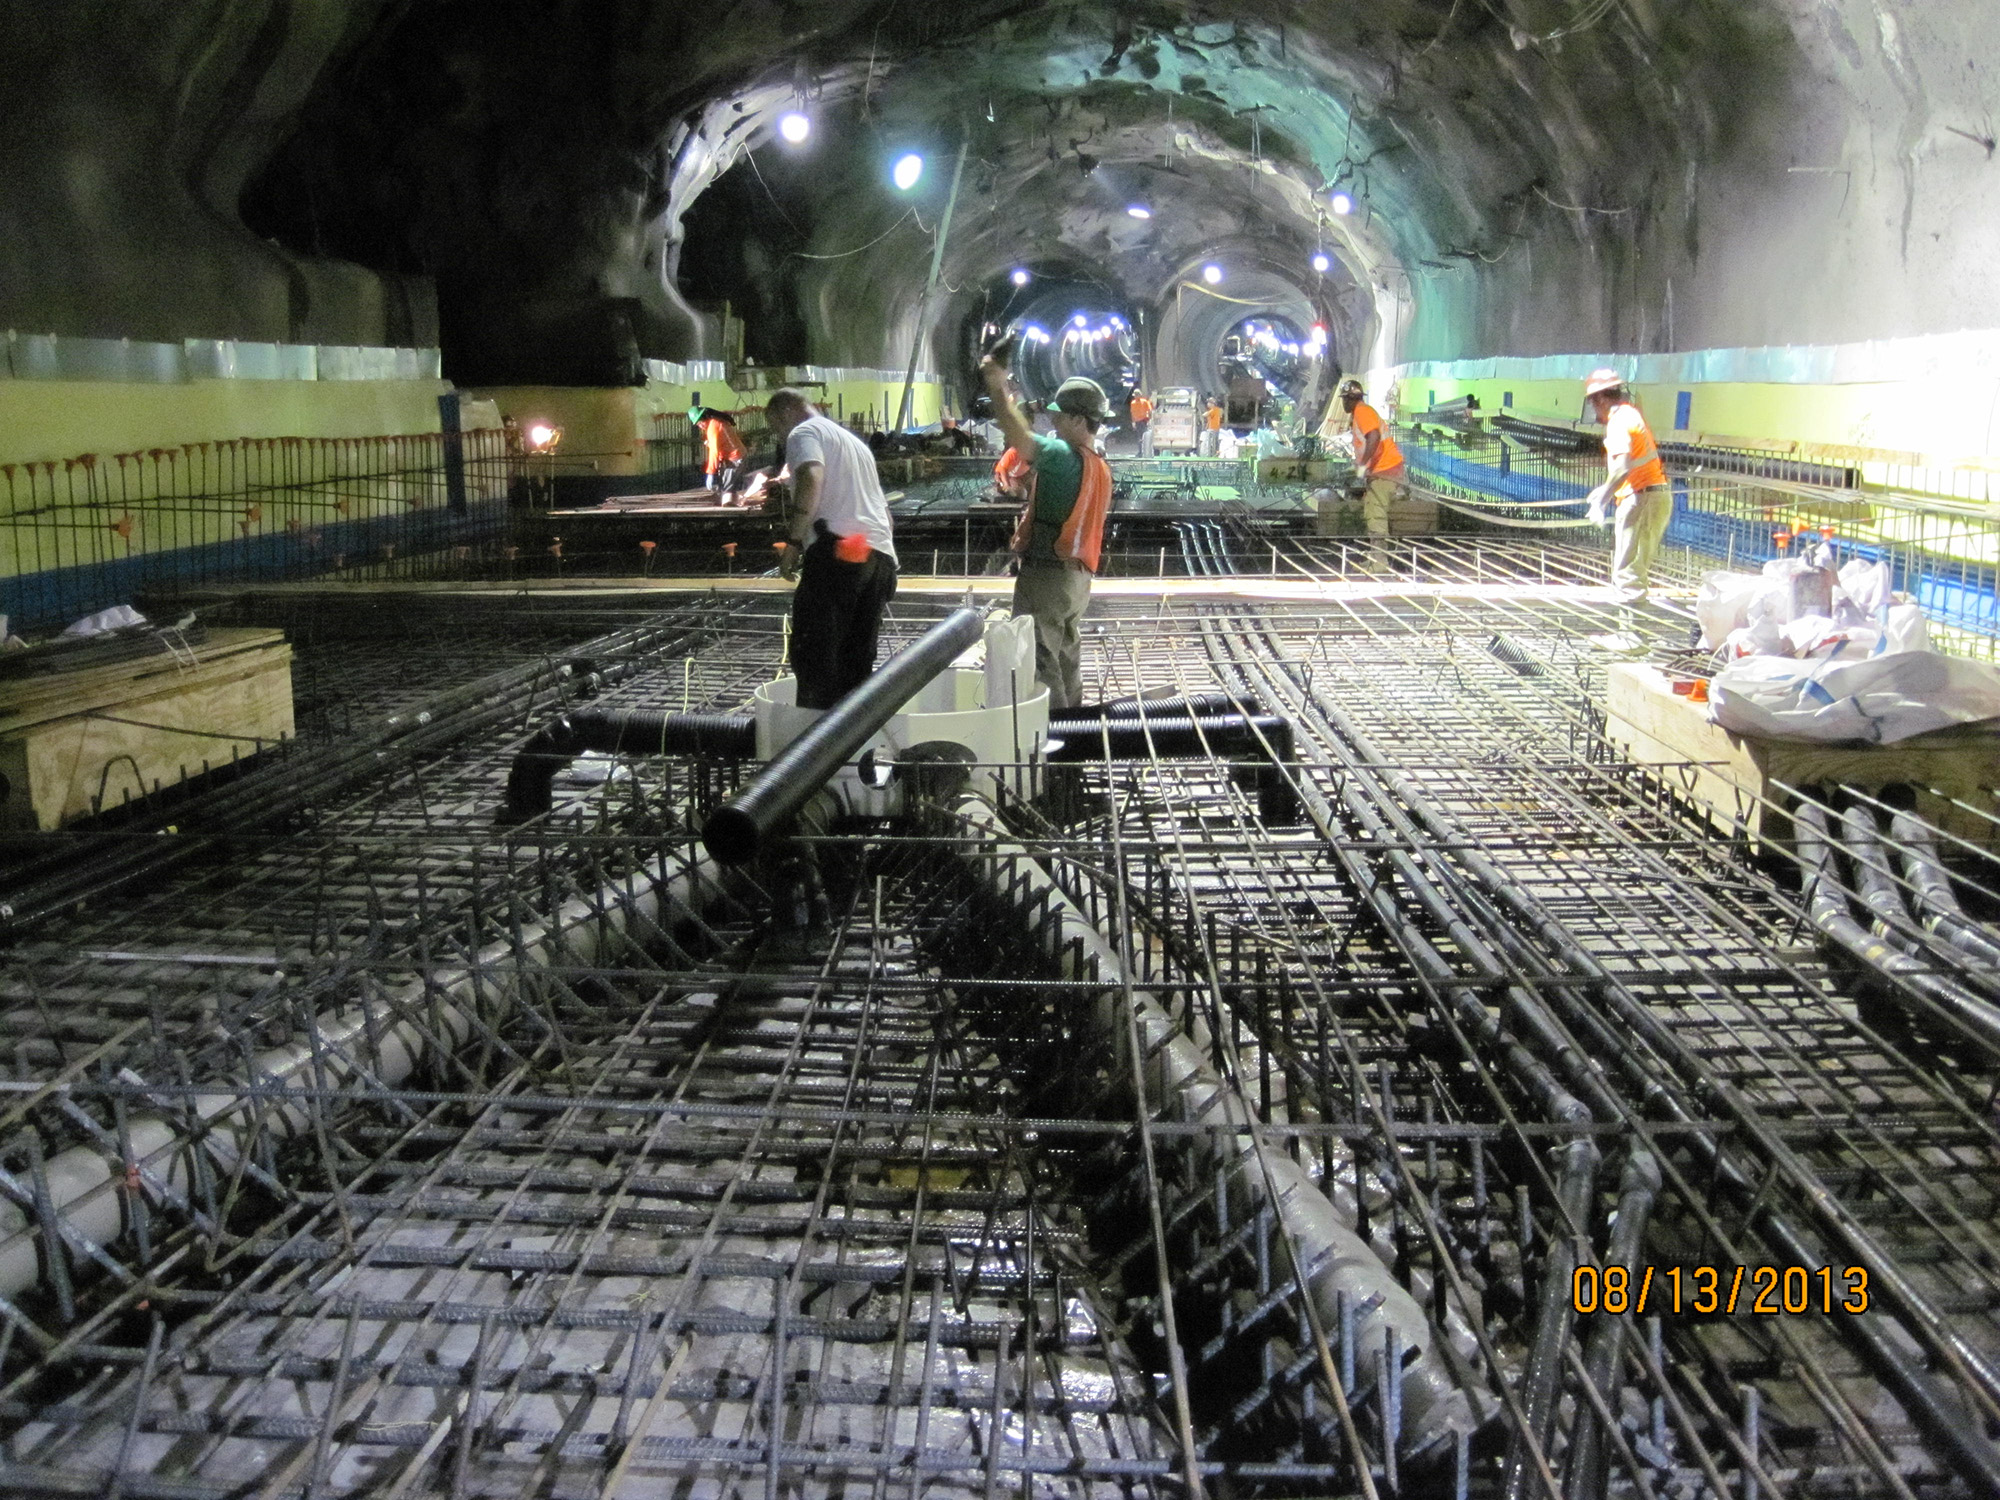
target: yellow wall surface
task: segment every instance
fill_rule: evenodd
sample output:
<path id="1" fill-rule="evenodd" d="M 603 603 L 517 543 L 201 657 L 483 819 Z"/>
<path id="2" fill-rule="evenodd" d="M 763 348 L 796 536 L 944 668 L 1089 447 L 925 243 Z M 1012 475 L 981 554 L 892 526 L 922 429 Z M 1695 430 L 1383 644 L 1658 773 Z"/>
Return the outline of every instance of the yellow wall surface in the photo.
<path id="1" fill-rule="evenodd" d="M 1802 456 L 1861 464 L 1865 481 L 1978 499 L 1988 498 L 1986 474 L 2000 468 L 2000 388 L 1991 380 L 1956 382 L 1928 381 L 1822 384 L 1692 382 L 1685 384 L 1636 384 L 1633 392 L 1661 440 L 1791 446 Z M 1586 420 L 1580 380 L 1455 379 L 1411 374 L 1397 381 L 1398 412 L 1409 419 L 1430 406 L 1472 394 L 1487 414 L 1507 409 L 1526 419 Z M 1673 428 L 1680 391 L 1691 394 L 1691 416 L 1686 430 Z"/>
<path id="2" fill-rule="evenodd" d="M 21 464 L 162 448 L 247 437 L 367 437 L 438 432 L 440 423 L 436 397 L 452 388 L 442 380 L 381 381 L 227 380 L 158 384 L 110 381 L 0 380 L 0 462 Z"/>

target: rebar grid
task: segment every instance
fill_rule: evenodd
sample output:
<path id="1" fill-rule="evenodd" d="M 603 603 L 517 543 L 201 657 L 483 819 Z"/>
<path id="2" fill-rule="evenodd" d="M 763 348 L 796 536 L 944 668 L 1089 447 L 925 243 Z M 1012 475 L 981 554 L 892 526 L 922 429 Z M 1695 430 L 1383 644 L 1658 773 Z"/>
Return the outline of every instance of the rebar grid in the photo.
<path id="1" fill-rule="evenodd" d="M 996 880 L 975 879 L 980 836 L 897 826 L 810 840 L 841 899 L 825 934 L 771 927 L 755 884 L 710 909 L 683 898 L 641 919 L 634 894 L 693 870 L 685 820 L 729 783 L 725 769 L 603 761 L 562 788 L 554 815 L 504 834 L 490 825 L 507 759 L 549 700 L 357 785 L 301 831 L 237 835 L 234 868 L 85 914 L 21 969 L 92 1005 L 111 979 L 138 1081 L 109 1079 L 77 1045 L 22 1072 L 37 1083 L 66 1061 L 73 1084 L 12 1111 L 61 1139 L 219 1089 L 257 1025 L 310 1039 L 328 1001 L 506 947 L 489 974 L 514 997 L 428 1074 L 393 1088 L 350 1075 L 226 1091 L 270 1125 L 171 1202 L 149 1184 L 104 1258 L 146 1270 L 130 1285 L 71 1244 L 73 1321 L 44 1289 L 7 1317 L 10 1486 L 152 1493 L 640 1493 L 672 1480 L 705 1492 L 846 1487 L 1228 1488 L 1290 1493 L 1953 1493 L 1953 1462 L 1845 1316 L 1574 1319 L 1546 1292 L 1613 1260 L 1623 1164 L 1643 1153 L 1664 1177 L 1638 1259 L 1662 1268 L 1848 1256 L 1803 1200 L 1819 1193 L 1896 1275 L 1867 1324 L 1932 1361 L 1918 1376 L 1973 1413 L 1990 1400 L 1994 1130 L 1979 1081 L 1819 956 L 1792 892 L 1723 837 L 1683 819 L 1659 777 L 1608 758 L 1591 704 L 1613 606 L 1521 596 L 1347 599 L 1318 608 L 1149 604 L 1106 609 L 1086 661 L 1104 698 L 1157 688 L 1246 692 L 1295 721 L 1304 827 L 1266 828 L 1248 776 L 1224 759 L 1128 761 L 1085 773 L 1080 824 L 1008 808 L 1021 849 Z M 1410 1452 L 1398 1348 L 1360 1340 L 1354 1303 L 1319 1317 L 1295 1284 L 1284 1226 L 1220 1187 L 1201 1154 L 1250 1130 L 1128 1094 L 1086 1018 L 1092 1005 L 1144 990 L 1433 1320 L 1437 1346 L 1501 1441 Z M 660 646 L 612 702 L 730 708 L 774 668 L 783 637 L 770 616 L 708 621 L 699 647 Z M 1049 898 L 1026 894 L 1039 865 L 1125 957 L 1125 979 L 1060 961 Z M 152 931 L 177 959 L 79 959 L 74 944 Z M 571 939 L 535 948 L 532 927 L 567 902 L 586 910 Z M 1625 629 L 1675 640 L 1681 620 L 1642 612 Z M 177 966 L 200 977 L 169 1004 L 148 998 Z M 1578 1142 L 1610 1158 L 1578 1197 Z M 279 1128 L 279 1102 L 311 1106 L 306 1128 Z M 1548 1112 L 1566 1088 L 1590 1104 L 1584 1117 Z M 52 1034 L 17 1008 L 23 1043 Z"/>

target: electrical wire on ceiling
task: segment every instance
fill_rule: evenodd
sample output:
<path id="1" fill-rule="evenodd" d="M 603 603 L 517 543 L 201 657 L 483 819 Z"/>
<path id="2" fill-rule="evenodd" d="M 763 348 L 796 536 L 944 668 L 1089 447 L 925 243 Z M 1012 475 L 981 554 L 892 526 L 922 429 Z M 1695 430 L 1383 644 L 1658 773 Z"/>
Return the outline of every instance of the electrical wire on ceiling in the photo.
<path id="1" fill-rule="evenodd" d="M 824 254 L 816 254 L 805 252 L 791 252 L 795 258 L 830 261 L 851 257 L 873 247 L 889 237 L 906 221 L 915 217 L 915 212 L 912 208 L 880 235 L 871 241 L 847 251 Z"/>
<path id="2" fill-rule="evenodd" d="M 1619 216 L 1633 212 L 1632 207 L 1602 208 L 1586 205 L 1577 205 L 1567 204 L 1555 199 L 1538 184 L 1534 186 L 1535 193 L 1552 206 L 1560 210 L 1568 212 L 1596 214 L 1606 216 Z"/>

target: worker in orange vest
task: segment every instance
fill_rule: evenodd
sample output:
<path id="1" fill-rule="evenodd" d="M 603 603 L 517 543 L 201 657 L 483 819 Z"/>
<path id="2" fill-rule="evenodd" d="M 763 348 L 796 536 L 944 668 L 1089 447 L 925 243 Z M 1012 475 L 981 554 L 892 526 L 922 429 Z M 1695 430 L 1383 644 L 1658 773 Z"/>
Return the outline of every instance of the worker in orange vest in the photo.
<path id="1" fill-rule="evenodd" d="M 1628 603 L 1645 599 L 1652 566 L 1673 513 L 1672 496 L 1656 441 L 1620 374 L 1607 368 L 1594 371 L 1586 380 L 1586 397 L 1594 420 L 1603 425 L 1608 478 L 1588 496 L 1589 516 L 1602 524 L 1615 498 L 1612 585 Z"/>
<path id="2" fill-rule="evenodd" d="M 1404 458 L 1378 412 L 1366 402 L 1360 380 L 1349 377 L 1339 389 L 1339 399 L 1350 420 L 1357 484 L 1363 488 L 1364 525 L 1370 537 L 1385 538 L 1390 534 L 1392 507 L 1408 497 L 1407 471 Z M 1319 527 L 1323 535 L 1328 527 L 1328 519 L 1323 511 Z M 1377 546 L 1378 555 L 1384 555 L 1387 549 Z"/>
<path id="3" fill-rule="evenodd" d="M 1150 425 L 1154 405 L 1142 388 L 1135 386 L 1129 404 L 1129 412 L 1133 430 L 1137 440 L 1137 455 L 1142 458 L 1153 457 L 1152 435 Z"/>
<path id="4" fill-rule="evenodd" d="M 983 358 L 980 371 L 1011 453 L 1002 459 L 1006 470 L 1018 475 L 1027 498 L 1011 544 L 1019 560 L 1012 612 L 1035 620 L 1037 681 L 1049 688 L 1051 709 L 1082 705 L 1080 621 L 1088 605 L 1111 499 L 1110 466 L 1096 448 L 1096 433 L 1110 418 L 1109 404 L 1100 386 L 1085 377 L 1065 379 L 1048 409 L 1056 435 L 1037 435 L 1007 389 L 1010 342 L 1005 339 Z"/>
<path id="5" fill-rule="evenodd" d="M 726 504 L 746 451 L 730 415 L 711 407 L 695 406 L 689 416 L 704 437 L 704 470 L 706 487 L 721 494 Z"/>
<path id="6" fill-rule="evenodd" d="M 1224 421 L 1224 409 L 1219 399 L 1212 396 L 1208 400 L 1208 406 L 1204 417 L 1205 424 L 1201 439 L 1201 455 L 1215 457 L 1219 450 L 1220 434 Z"/>

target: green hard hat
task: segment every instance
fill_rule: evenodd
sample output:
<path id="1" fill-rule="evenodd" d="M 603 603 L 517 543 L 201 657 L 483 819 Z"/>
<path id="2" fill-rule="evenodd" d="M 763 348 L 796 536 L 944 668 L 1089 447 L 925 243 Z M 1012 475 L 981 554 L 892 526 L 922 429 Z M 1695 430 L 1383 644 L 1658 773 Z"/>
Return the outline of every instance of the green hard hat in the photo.
<path id="1" fill-rule="evenodd" d="M 1056 409 L 1100 423 L 1108 421 L 1109 410 L 1108 401 L 1102 388 L 1094 381 L 1086 377 L 1076 376 L 1064 381 L 1058 389 L 1052 404 Z"/>

